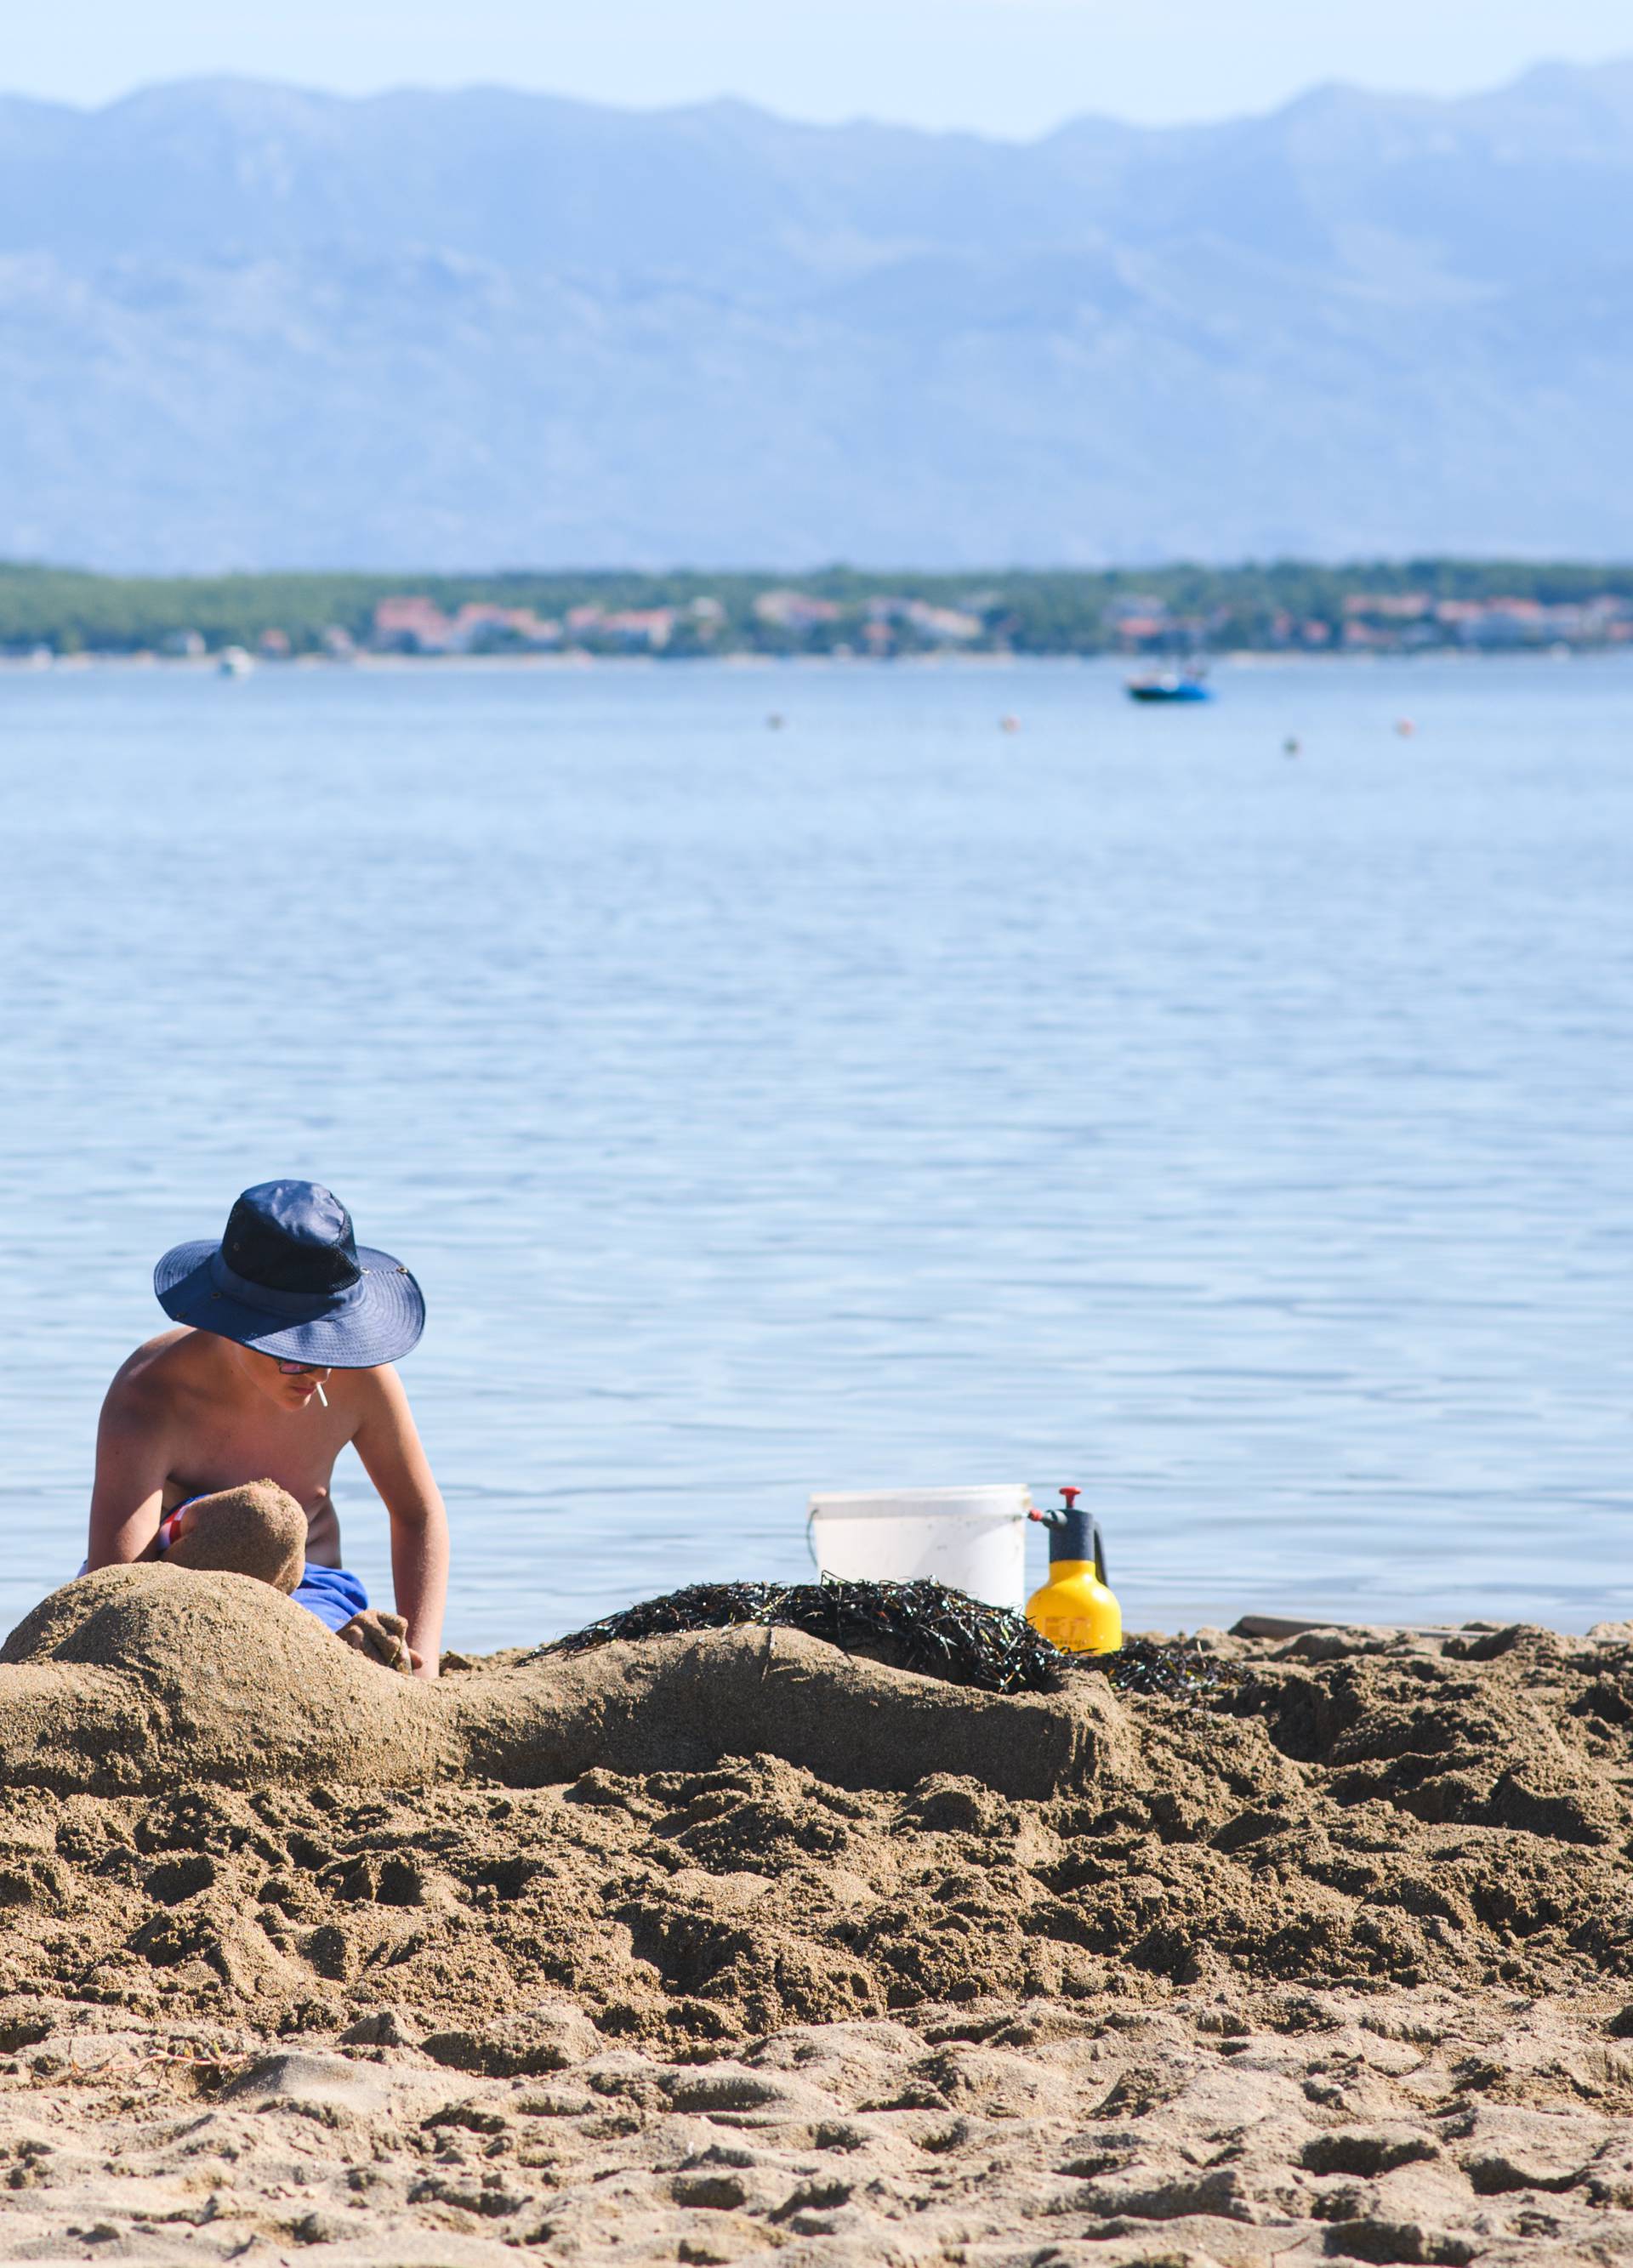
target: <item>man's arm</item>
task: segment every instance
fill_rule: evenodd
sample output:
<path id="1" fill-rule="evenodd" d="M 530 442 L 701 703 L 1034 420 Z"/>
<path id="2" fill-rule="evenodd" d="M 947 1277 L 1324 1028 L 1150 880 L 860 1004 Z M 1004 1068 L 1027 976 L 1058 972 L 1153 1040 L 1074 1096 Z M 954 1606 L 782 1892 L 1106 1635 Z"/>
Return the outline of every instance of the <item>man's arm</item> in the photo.
<path id="1" fill-rule="evenodd" d="M 364 1417 L 353 1439 L 359 1458 L 385 1505 L 390 1522 L 392 1566 L 396 1609 L 407 1623 L 407 1638 L 418 1675 L 434 1679 L 438 1672 L 446 1601 L 449 1550 L 446 1510 L 421 1444 L 403 1388 L 395 1370 L 387 1366 L 372 1373 Z"/>
<path id="2" fill-rule="evenodd" d="M 153 1544 L 159 1525 L 169 1451 L 162 1429 L 144 1408 L 141 1389 L 122 1372 L 110 1387 L 99 1419 L 94 1479 L 90 1513 L 87 1563 L 89 1569 L 136 1561 Z"/>

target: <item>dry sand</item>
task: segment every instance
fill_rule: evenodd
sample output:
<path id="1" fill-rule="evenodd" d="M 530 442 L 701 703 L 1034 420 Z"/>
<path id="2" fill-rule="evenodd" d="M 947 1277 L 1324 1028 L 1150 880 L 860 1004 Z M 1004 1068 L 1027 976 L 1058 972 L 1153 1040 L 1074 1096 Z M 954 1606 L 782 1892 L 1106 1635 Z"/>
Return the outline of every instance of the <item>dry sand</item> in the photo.
<path id="1" fill-rule="evenodd" d="M 238 1576 L 109 1569 L 53 1595 L 0 1654 L 0 2257 L 486 2261 L 526 2247 L 551 2261 L 967 2262 L 971 2266 L 1633 2257 L 1633 1631 L 1567 1640 L 1541 1631 L 1210 1641 L 1238 1679 L 1214 1711 L 1113 1697 L 1088 1672 L 1057 1696 L 1001 1700 L 848 1657 L 798 1633 L 738 1631 L 612 1647 L 570 1660 L 497 1658 L 426 1688 L 349 1654 L 284 1599 Z"/>

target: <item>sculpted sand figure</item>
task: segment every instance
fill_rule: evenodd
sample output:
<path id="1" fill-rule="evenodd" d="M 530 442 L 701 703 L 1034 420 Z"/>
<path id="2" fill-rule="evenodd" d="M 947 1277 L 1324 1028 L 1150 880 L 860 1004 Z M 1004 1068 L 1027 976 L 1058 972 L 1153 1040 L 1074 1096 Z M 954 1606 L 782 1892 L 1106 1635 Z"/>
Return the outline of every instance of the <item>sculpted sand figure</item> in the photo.
<path id="1" fill-rule="evenodd" d="M 234 1204 L 223 1239 L 177 1246 L 158 1263 L 154 1289 L 178 1327 L 146 1341 L 119 1369 L 105 1399 L 99 1432 L 86 1570 L 142 1560 L 252 1575 L 292 1597 L 348 1644 L 393 1667 L 436 1676 L 449 1558 L 446 1513 L 394 1365 L 420 1338 L 425 1303 L 412 1276 L 391 1256 L 357 1246 L 350 1215 L 332 1193 L 314 1183 L 284 1179 L 251 1188 Z M 388 1512 L 396 1614 L 372 1609 L 361 1581 L 342 1566 L 339 1527 L 329 1488 L 335 1459 L 352 1444 Z"/>

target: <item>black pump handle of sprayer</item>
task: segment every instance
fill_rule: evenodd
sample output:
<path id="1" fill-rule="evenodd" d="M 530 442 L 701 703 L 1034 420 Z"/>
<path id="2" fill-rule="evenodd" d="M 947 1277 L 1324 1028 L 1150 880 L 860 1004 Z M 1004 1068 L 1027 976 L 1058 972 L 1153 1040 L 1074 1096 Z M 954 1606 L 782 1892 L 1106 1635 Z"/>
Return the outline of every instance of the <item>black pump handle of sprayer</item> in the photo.
<path id="1" fill-rule="evenodd" d="M 1078 1487 L 1062 1486 L 1060 1491 L 1066 1500 L 1065 1508 L 1048 1511 L 1029 1510 L 1028 1518 L 1054 1531 L 1073 1531 L 1065 1549 L 1057 1550 L 1053 1534 L 1051 1537 L 1051 1559 L 1092 1557 L 1097 1578 L 1103 1585 L 1108 1584 L 1103 1534 L 1097 1516 L 1078 1509 L 1076 1500 L 1083 1491 Z"/>

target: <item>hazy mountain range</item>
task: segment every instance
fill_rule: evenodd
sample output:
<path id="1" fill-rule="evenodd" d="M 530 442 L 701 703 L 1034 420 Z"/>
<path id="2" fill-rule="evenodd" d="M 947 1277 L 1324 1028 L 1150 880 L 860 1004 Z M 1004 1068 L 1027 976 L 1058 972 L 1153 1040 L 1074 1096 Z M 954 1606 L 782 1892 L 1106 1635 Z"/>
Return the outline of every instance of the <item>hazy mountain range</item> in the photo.
<path id="1" fill-rule="evenodd" d="M 237 81 L 163 86 L 96 112 L 0 98 L 0 554 L 122 567 L 374 565 L 1083 563 L 1293 553 L 1340 557 L 1422 550 L 1633 556 L 1633 62 L 1591 69 L 1545 66 L 1502 92 L 1455 103 L 1320 89 L 1272 115 L 1193 129 L 1145 130 L 1090 117 L 1029 145 L 868 125 L 809 128 L 728 102 L 652 115 L 494 90 L 349 100 Z"/>

